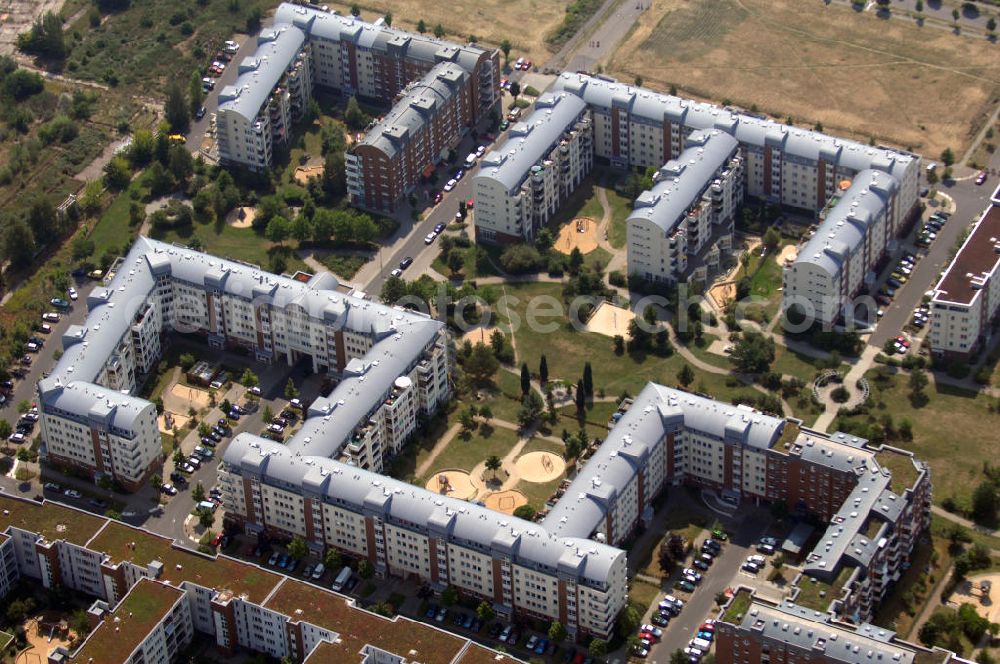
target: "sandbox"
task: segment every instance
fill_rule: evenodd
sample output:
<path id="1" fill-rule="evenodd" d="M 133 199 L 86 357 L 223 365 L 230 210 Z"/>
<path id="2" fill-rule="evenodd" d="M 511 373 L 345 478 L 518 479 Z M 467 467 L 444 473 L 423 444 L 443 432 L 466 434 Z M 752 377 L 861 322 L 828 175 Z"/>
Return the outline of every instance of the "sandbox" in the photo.
<path id="1" fill-rule="evenodd" d="M 519 507 L 528 503 L 527 498 L 521 492 L 514 490 L 505 490 L 487 495 L 484 500 L 487 507 L 495 511 L 511 514 Z"/>
<path id="2" fill-rule="evenodd" d="M 635 315 L 631 310 L 616 306 L 604 300 L 596 308 L 585 326 L 585 330 L 611 337 L 618 335 L 628 338 L 628 326 Z"/>
<path id="3" fill-rule="evenodd" d="M 425 488 L 433 492 L 463 500 L 468 500 L 475 497 L 477 489 L 472 482 L 470 474 L 466 471 L 454 469 L 449 469 L 436 472 L 427 482 Z"/>
<path id="4" fill-rule="evenodd" d="M 565 254 L 570 254 L 574 248 L 578 248 L 584 255 L 598 248 L 597 231 L 597 222 L 589 217 L 581 217 L 575 219 L 561 228 L 555 243 L 555 249 Z"/>
<path id="5" fill-rule="evenodd" d="M 211 396 L 209 392 L 199 389 L 180 384 L 175 384 L 171 389 L 172 396 L 185 402 L 190 407 L 199 408 L 208 407 L 211 402 Z"/>
<path id="6" fill-rule="evenodd" d="M 191 418 L 187 415 L 174 413 L 166 410 L 165 413 L 158 416 L 158 427 L 161 433 L 171 434 L 174 429 L 183 430 Z M 170 424 L 167 423 L 167 415 L 169 415 L 171 420 Z"/>
<path id="7" fill-rule="evenodd" d="M 775 259 L 778 265 L 784 267 L 788 263 L 794 262 L 797 257 L 797 248 L 793 245 L 787 245 L 782 249 L 780 253 L 775 256 Z"/>
<path id="8" fill-rule="evenodd" d="M 950 599 L 957 604 L 968 603 L 973 605 L 981 616 L 986 618 L 991 622 L 1000 622 L 1000 603 L 991 601 L 1000 591 L 1000 574 L 988 574 L 969 578 L 959 583 Z M 985 580 L 990 587 L 989 592 L 984 592 L 982 584 Z"/>
<path id="9" fill-rule="evenodd" d="M 255 208 L 251 207 L 239 207 L 229 212 L 226 217 L 226 221 L 227 225 L 237 228 L 247 228 L 251 227 L 255 216 Z"/>
<path id="10" fill-rule="evenodd" d="M 468 341 L 474 346 L 479 343 L 482 343 L 488 346 L 490 345 L 490 337 L 496 328 L 492 326 L 478 326 L 465 333 L 462 337 L 462 342 Z"/>
<path id="11" fill-rule="evenodd" d="M 719 309 L 723 309 L 731 301 L 735 300 L 737 291 L 735 282 L 731 281 L 716 283 L 709 290 L 709 296 L 714 302 Z"/>
<path id="12" fill-rule="evenodd" d="M 324 170 L 324 165 L 320 165 L 316 166 L 296 167 L 294 174 L 295 180 L 300 184 L 308 184 L 309 179 L 315 177 L 322 177 Z"/>
<path id="13" fill-rule="evenodd" d="M 518 474 L 523 481 L 539 483 L 544 483 L 559 478 L 565 473 L 565 461 L 557 455 L 547 451 L 537 451 L 525 454 L 519 457 L 514 464 Z"/>

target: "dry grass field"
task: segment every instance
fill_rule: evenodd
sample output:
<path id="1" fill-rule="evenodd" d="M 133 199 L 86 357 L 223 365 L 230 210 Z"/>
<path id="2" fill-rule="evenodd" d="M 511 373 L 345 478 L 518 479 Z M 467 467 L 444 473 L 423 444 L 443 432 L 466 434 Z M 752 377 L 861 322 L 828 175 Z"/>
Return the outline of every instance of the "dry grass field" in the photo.
<path id="1" fill-rule="evenodd" d="M 783 118 L 791 116 L 796 124 L 811 126 L 819 120 L 828 132 L 891 143 L 936 157 L 948 145 L 961 155 L 1000 97 L 1000 58 L 995 45 L 930 27 L 920 28 L 901 16 L 887 20 L 814 1 L 796 0 L 658 0 L 620 47 L 608 69 L 626 81 L 640 74 L 647 84 L 663 90 L 675 83 L 683 94 L 717 102 L 727 101 Z"/>
<path id="2" fill-rule="evenodd" d="M 464 42 L 472 33 L 485 44 L 497 45 L 505 38 L 512 42 L 511 62 L 522 55 L 539 64 L 552 54 L 545 44 L 545 36 L 558 25 L 564 16 L 567 0 L 460 0 L 455 4 L 448 2 L 429 2 L 425 0 L 362 0 L 358 4 L 362 11 L 361 17 L 372 22 L 391 9 L 393 16 L 393 26 L 414 31 L 419 20 L 423 19 L 430 35 L 439 22 L 447 33 L 445 39 Z M 344 14 L 348 14 L 351 3 L 323 2 Z"/>

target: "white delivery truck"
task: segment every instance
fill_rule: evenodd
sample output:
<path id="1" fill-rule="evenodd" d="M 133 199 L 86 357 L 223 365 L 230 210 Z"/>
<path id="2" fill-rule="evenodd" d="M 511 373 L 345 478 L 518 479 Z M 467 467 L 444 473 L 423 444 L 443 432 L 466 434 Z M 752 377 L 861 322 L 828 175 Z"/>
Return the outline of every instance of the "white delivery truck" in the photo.
<path id="1" fill-rule="evenodd" d="M 338 574 L 332 585 L 332 589 L 338 592 L 342 591 L 351 576 L 351 568 L 345 565 Z"/>

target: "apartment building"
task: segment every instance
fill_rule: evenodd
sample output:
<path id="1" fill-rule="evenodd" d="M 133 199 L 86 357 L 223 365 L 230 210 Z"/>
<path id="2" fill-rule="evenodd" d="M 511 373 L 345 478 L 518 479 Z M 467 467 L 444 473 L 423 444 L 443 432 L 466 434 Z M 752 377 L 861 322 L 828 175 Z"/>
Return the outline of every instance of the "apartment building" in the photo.
<path id="1" fill-rule="evenodd" d="M 475 227 L 477 242 L 502 243 L 531 240 L 590 171 L 593 163 L 592 131 L 589 113 L 585 103 L 578 97 L 565 93 L 543 95 L 537 99 L 534 111 L 523 121 L 512 126 L 505 143 L 483 157 L 474 182 L 476 207 Z"/>
<path id="2" fill-rule="evenodd" d="M 893 631 L 867 622 L 849 625 L 826 614 L 789 602 L 775 604 L 753 594 L 746 588 L 739 590 L 720 615 L 716 627 L 716 657 L 720 664 L 866 664 L 972 664 L 954 653 L 937 647 L 928 648 L 901 640 Z"/>
<path id="3" fill-rule="evenodd" d="M 735 213 L 743 198 L 743 171 L 738 142 L 731 136 L 718 130 L 693 132 L 688 138 L 686 150 L 676 159 L 670 160 L 654 174 L 654 186 L 635 200 L 632 211 L 627 220 L 627 264 L 629 273 L 649 282 L 676 283 L 688 270 L 688 257 L 701 254 L 710 246 L 715 248 L 713 256 L 731 248 Z"/>
<path id="4" fill-rule="evenodd" d="M 304 33 L 296 27 L 276 22 L 273 27 L 260 31 L 256 52 L 239 63 L 236 82 L 220 89 L 216 119 L 216 138 L 221 163 L 243 167 L 260 173 L 270 166 L 276 148 L 287 144 L 290 137 L 291 124 L 302 116 L 312 95 L 310 59 L 311 48 Z"/>
<path id="5" fill-rule="evenodd" d="M 274 24 L 290 24 L 303 31 L 314 48 L 312 57 L 313 79 L 319 85 L 340 91 L 345 95 L 356 95 L 382 104 L 397 97 L 411 82 L 424 76 L 440 63 L 454 63 L 470 75 L 464 84 L 472 124 L 486 117 L 500 98 L 500 63 L 498 50 L 487 50 L 472 43 L 463 45 L 440 40 L 429 35 L 415 34 L 390 27 L 381 19 L 370 24 L 352 16 L 343 16 L 312 7 L 283 3 L 276 10 Z"/>
<path id="6" fill-rule="evenodd" d="M 799 251 L 795 261 L 783 271 L 783 310 L 798 310 L 807 319 L 829 324 L 843 321 L 851 324 L 855 317 L 855 296 L 874 287 L 877 276 L 877 269 L 890 249 L 901 223 L 900 208 L 900 182 L 885 172 L 868 169 L 859 173 L 843 194 L 831 200 L 832 206 L 821 213 L 821 221 L 814 235 Z"/>
<path id="7" fill-rule="evenodd" d="M 357 608 L 352 600 L 315 585 L 271 572 L 256 565 L 222 555 L 208 556 L 174 544 L 171 540 L 127 524 L 56 503 L 0 495 L 0 588 L 5 594 L 21 580 L 48 588 L 62 587 L 96 598 L 88 613 L 93 631 L 75 651 L 55 647 L 48 655 L 49 664 L 147 664 L 172 662 L 197 632 L 213 640 L 223 656 L 246 650 L 313 662 L 386 662 L 417 661 L 427 664 L 479 664 L 487 660 L 505 664 L 520 661 L 428 625 L 401 617 L 389 619 Z"/>
<path id="8" fill-rule="evenodd" d="M 362 141 L 351 146 L 346 155 L 346 175 L 348 191 L 352 204 L 362 207 L 392 212 L 400 198 L 420 182 L 430 169 L 447 157 L 449 150 L 456 147 L 473 122 L 473 109 L 466 93 L 470 74 L 454 62 L 441 62 L 420 79 L 406 86 L 390 112 L 366 133 Z"/>
<path id="9" fill-rule="evenodd" d="M 381 468 L 384 459 L 392 457 L 415 428 L 418 416 L 432 414 L 449 398 L 447 337 L 443 324 L 426 316 L 340 292 L 335 278 L 327 273 L 286 277 L 266 273 L 255 267 L 140 237 L 107 287 L 95 289 L 87 299 L 89 311 L 85 324 L 68 328 L 63 337 L 63 354 L 50 374 L 38 382 L 44 458 L 51 463 L 73 467 L 98 477 L 106 474 L 134 491 L 154 472 L 162 450 L 154 403 L 130 395 L 160 356 L 160 336 L 176 331 L 202 335 L 213 348 L 243 347 L 260 362 L 310 362 L 313 372 L 328 372 L 342 379 L 330 396 L 313 403 L 314 410 L 325 414 L 305 427 L 318 442 L 321 438 L 331 445 L 325 454 L 336 457 L 333 447 L 344 450 L 345 458 L 367 468 Z M 361 445 L 350 440 L 356 427 L 370 424 L 372 433 Z M 328 420 L 336 423 L 337 429 L 323 426 Z"/>
<path id="10" fill-rule="evenodd" d="M 931 304 L 932 312 L 929 340 L 933 352 L 949 358 L 966 360 L 983 348 L 987 348 L 996 332 L 1000 310 L 1000 186 L 992 194 L 990 202 L 944 273 L 935 289 Z"/>
<path id="11" fill-rule="evenodd" d="M 658 167 L 682 153 L 687 135 L 696 130 L 721 130 L 739 140 L 744 163 L 746 195 L 779 204 L 814 212 L 823 209 L 829 199 L 838 193 L 841 182 L 854 179 L 864 170 L 885 171 L 899 182 L 898 202 L 900 218 L 905 219 L 916 213 L 918 200 L 919 157 L 897 150 L 866 145 L 765 119 L 752 114 L 663 94 L 625 84 L 607 77 L 565 72 L 553 84 L 553 90 L 575 93 L 588 104 L 593 116 L 595 155 L 619 167 Z"/>

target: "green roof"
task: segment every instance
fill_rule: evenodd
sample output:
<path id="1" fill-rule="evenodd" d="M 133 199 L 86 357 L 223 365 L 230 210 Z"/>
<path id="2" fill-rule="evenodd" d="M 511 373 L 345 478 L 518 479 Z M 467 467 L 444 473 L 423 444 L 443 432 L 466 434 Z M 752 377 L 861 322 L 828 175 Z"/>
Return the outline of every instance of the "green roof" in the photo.
<path id="1" fill-rule="evenodd" d="M 739 622 L 748 609 L 752 601 L 752 592 L 740 589 L 734 596 L 726 608 L 722 618 L 723 621 L 734 625 L 740 624 Z"/>
<path id="2" fill-rule="evenodd" d="M 793 422 L 786 420 L 781 434 L 775 441 L 771 448 L 782 452 L 786 451 L 784 445 L 787 443 L 792 444 L 799 435 L 800 429 L 799 425 Z"/>
<path id="3" fill-rule="evenodd" d="M 72 659 L 81 662 L 105 662 L 109 663 L 124 662 L 141 644 L 172 609 L 177 602 L 184 597 L 184 591 L 147 579 L 141 579 L 119 604 L 90 635 Z"/>
<path id="4" fill-rule="evenodd" d="M 798 586 L 800 590 L 795 600 L 796 604 L 820 611 L 826 611 L 833 600 L 840 597 L 842 589 L 853 572 L 854 568 L 843 564 L 841 570 L 832 582 L 827 582 L 803 575 L 799 581 Z"/>
<path id="5" fill-rule="evenodd" d="M 901 494 L 907 489 L 912 487 L 917 480 L 920 472 L 914 464 L 912 456 L 889 450 L 882 450 L 875 455 L 875 459 L 878 464 L 889 469 L 892 475 L 890 488 L 894 493 Z"/>
<path id="6" fill-rule="evenodd" d="M 221 591 L 227 590 L 238 596 L 247 595 L 251 602 L 260 603 L 276 587 L 281 577 L 254 565 L 223 557 L 214 558 L 174 546 L 171 540 L 116 522 L 112 522 L 90 543 L 89 548 L 108 554 L 116 564 L 127 560 L 142 568 L 155 559 L 163 563 L 161 579 L 177 585 L 184 581 L 189 581 L 205 587 Z"/>
<path id="7" fill-rule="evenodd" d="M 33 501 L 0 496 L 0 530 L 4 530 L 9 526 L 40 534 L 48 541 L 62 540 L 82 546 L 97 533 L 108 520 L 82 511 L 47 501 L 43 504 Z"/>

